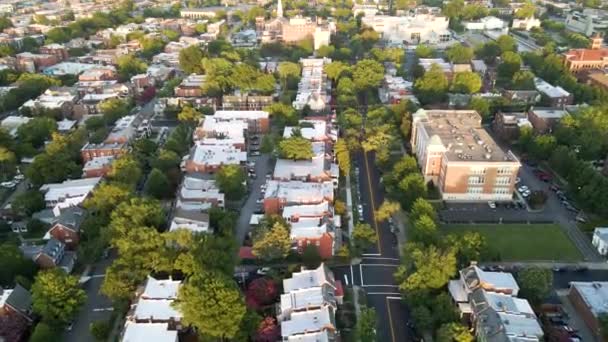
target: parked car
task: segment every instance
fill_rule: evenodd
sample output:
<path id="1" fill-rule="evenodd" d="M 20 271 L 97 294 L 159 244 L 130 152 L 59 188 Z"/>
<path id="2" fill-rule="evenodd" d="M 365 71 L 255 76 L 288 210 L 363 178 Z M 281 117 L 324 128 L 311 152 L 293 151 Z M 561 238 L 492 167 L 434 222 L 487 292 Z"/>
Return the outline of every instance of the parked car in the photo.
<path id="1" fill-rule="evenodd" d="M 488 206 L 492 209 L 496 209 L 497 207 L 496 203 L 492 201 L 488 201 Z"/>
<path id="2" fill-rule="evenodd" d="M 250 153 L 252 157 L 253 156 L 260 156 L 260 152 L 258 151 L 254 151 Z"/>
<path id="3" fill-rule="evenodd" d="M 357 210 L 360 222 L 361 221 L 363 221 L 363 208 L 361 204 L 358 204 L 357 206 Z"/>
<path id="4" fill-rule="evenodd" d="M 271 267 L 263 267 L 259 269 L 258 269 L 256 273 L 260 275 L 265 275 L 269 273 L 271 269 L 269 268 Z"/>

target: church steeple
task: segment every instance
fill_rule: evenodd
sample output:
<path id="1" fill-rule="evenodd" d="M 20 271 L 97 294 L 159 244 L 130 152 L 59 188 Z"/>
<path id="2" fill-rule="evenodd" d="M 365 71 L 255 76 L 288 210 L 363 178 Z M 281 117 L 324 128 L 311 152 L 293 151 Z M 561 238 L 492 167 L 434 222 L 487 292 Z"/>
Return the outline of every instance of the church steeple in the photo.
<path id="1" fill-rule="evenodd" d="M 277 18 L 283 18 L 283 10 L 282 1 L 280 0 L 278 0 L 277 9 Z"/>

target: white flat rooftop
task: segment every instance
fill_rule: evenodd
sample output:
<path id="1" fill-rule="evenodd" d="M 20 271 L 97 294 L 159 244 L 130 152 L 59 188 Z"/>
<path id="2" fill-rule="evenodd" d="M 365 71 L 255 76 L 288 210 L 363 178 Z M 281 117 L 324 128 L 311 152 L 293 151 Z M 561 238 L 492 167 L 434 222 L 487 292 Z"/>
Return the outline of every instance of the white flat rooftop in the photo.
<path id="1" fill-rule="evenodd" d="M 128 321 L 125 325 L 125 331 L 121 342 L 178 342 L 178 336 L 177 331 L 168 331 L 168 323 L 137 323 Z"/>

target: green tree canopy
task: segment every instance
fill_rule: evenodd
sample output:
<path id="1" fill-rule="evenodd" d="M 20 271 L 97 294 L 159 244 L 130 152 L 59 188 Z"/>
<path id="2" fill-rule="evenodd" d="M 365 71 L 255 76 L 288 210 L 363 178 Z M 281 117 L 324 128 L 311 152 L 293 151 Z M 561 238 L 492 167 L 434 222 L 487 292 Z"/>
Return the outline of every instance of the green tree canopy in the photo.
<path id="1" fill-rule="evenodd" d="M 552 270 L 531 267 L 523 270 L 518 274 L 518 283 L 521 289 L 520 296 L 529 300 L 534 305 L 539 305 L 551 294 L 553 283 L 553 275 Z"/>
<path id="2" fill-rule="evenodd" d="M 293 136 L 282 140 L 279 144 L 279 154 L 281 158 L 295 160 L 310 160 L 314 156 L 312 148 L 312 144 L 309 140 L 304 138 L 300 136 Z"/>
<path id="3" fill-rule="evenodd" d="M 246 190 L 246 177 L 245 173 L 242 168 L 238 165 L 223 165 L 220 169 L 216 174 L 215 178 L 218 184 L 219 189 L 224 193 L 228 199 L 233 200 L 238 200 L 242 198 L 245 194 Z"/>
<path id="4" fill-rule="evenodd" d="M 206 272 L 202 274 L 197 274 L 188 279 L 186 283 L 180 287 L 178 297 L 174 304 L 177 309 L 183 314 L 183 324 L 195 326 L 199 333 L 204 336 L 223 339 L 232 339 L 237 335 L 242 321 L 247 311 L 241 293 L 232 280 L 223 275 Z"/>
<path id="5" fill-rule="evenodd" d="M 129 101 L 117 98 L 113 98 L 104 101 L 99 105 L 101 113 L 102 113 L 106 123 L 111 124 L 118 120 L 120 118 L 125 116 L 129 114 L 130 106 Z"/>
<path id="6" fill-rule="evenodd" d="M 18 194 L 15 198 L 12 203 L 12 210 L 19 215 L 30 216 L 36 212 L 44 209 L 46 205 L 43 194 L 39 191 L 34 189 L 30 189 Z"/>
<path id="7" fill-rule="evenodd" d="M 357 254 L 361 254 L 364 250 L 368 248 L 374 244 L 378 241 L 378 237 L 375 230 L 367 223 L 357 223 L 354 228 L 351 236 L 353 241 L 352 243 L 353 251 Z"/>
<path id="8" fill-rule="evenodd" d="M 432 218 L 426 215 L 422 215 L 415 220 L 408 234 L 411 241 L 420 243 L 424 245 L 431 245 L 436 244 L 439 238 L 439 232 L 435 222 Z"/>
<path id="9" fill-rule="evenodd" d="M 453 63 L 460 64 L 465 64 L 470 62 L 474 55 L 473 49 L 464 46 L 458 43 L 451 46 L 446 50 L 446 55 L 448 59 Z"/>
<path id="10" fill-rule="evenodd" d="M 358 91 L 365 91 L 370 89 L 377 88 L 380 84 L 384 77 L 384 68 L 381 64 L 376 61 L 369 59 L 364 59 L 359 61 L 354 65 L 353 70 L 353 80 L 355 87 Z"/>
<path id="11" fill-rule="evenodd" d="M 377 341 L 376 329 L 377 321 L 377 316 L 374 308 L 364 307 L 361 308 L 361 312 L 356 325 L 355 330 L 357 335 L 358 341 L 363 342 L 373 342 Z"/>
<path id="12" fill-rule="evenodd" d="M 416 48 L 415 53 L 418 58 L 432 58 L 435 53 L 434 49 L 428 45 L 423 44 L 419 44 Z"/>
<path id="13" fill-rule="evenodd" d="M 420 101 L 424 104 L 436 103 L 441 102 L 445 99 L 446 93 L 448 89 L 448 81 L 446 76 L 440 66 L 433 64 L 427 72 L 425 72 L 423 76 L 415 81 L 414 88 Z"/>
<path id="14" fill-rule="evenodd" d="M 406 292 L 425 291 L 438 289 L 446 285 L 456 272 L 456 259 L 454 251 L 449 249 L 442 250 L 433 245 L 427 247 L 423 247 L 414 245 L 408 245 L 406 251 L 405 266 L 401 266 L 396 275 L 397 278 L 403 280 L 399 286 L 401 291 Z M 404 273 L 407 276 L 403 277 Z"/>
<path id="15" fill-rule="evenodd" d="M 61 269 L 56 268 L 41 272 L 37 275 L 31 289 L 32 295 L 32 304 L 34 312 L 41 316 L 45 322 L 54 325 L 65 325 L 73 319 L 86 299 L 86 293 L 79 287 L 78 278 L 68 275 Z"/>
<path id="16" fill-rule="evenodd" d="M 254 238 L 253 249 L 253 254 L 257 257 L 262 259 L 269 260 L 285 258 L 288 254 L 291 247 L 291 240 L 289 234 L 289 230 L 286 224 L 277 221 L 272 227 Z"/>
<path id="17" fill-rule="evenodd" d="M 15 285 L 15 281 L 16 277 L 23 277 L 32 280 L 37 268 L 36 266 L 31 259 L 24 257 L 22 252 L 17 246 L 7 242 L 0 245 L 0 286 L 6 288 L 10 288 Z"/>
<path id="18" fill-rule="evenodd" d="M 482 85 L 482 81 L 479 75 L 474 72 L 466 71 L 462 72 L 456 73 L 452 82 L 452 91 L 459 93 L 470 94 L 478 93 Z"/>
<path id="19" fill-rule="evenodd" d="M 324 65 L 324 70 L 327 75 L 327 77 L 336 82 L 343 76 L 350 72 L 350 67 L 346 63 L 339 61 L 334 61 L 332 62 Z"/>
<path id="20" fill-rule="evenodd" d="M 48 140 L 51 136 L 51 134 L 57 130 L 57 125 L 55 120 L 51 118 L 45 117 L 37 117 L 20 126 L 17 130 L 17 136 L 21 142 L 31 144 L 34 148 L 38 148 L 42 146 L 46 140 Z"/>
<path id="21" fill-rule="evenodd" d="M 181 111 L 178 115 L 178 120 L 182 122 L 190 124 L 195 125 L 201 120 L 202 116 L 202 115 L 199 111 L 194 108 L 190 106 L 184 106 Z"/>
<path id="22" fill-rule="evenodd" d="M 134 187 L 140 180 L 142 176 L 142 172 L 141 167 L 139 163 L 133 156 L 129 155 L 125 155 L 113 161 L 110 171 L 108 172 L 108 176 L 112 181 L 128 186 Z"/>
<path id="23" fill-rule="evenodd" d="M 171 186 L 167 177 L 161 170 L 155 168 L 151 171 L 149 176 L 144 187 L 145 193 L 155 198 L 159 199 L 166 198 L 171 196 Z"/>
<path id="24" fill-rule="evenodd" d="M 202 50 L 198 46 L 194 45 L 180 50 L 179 56 L 179 60 L 180 68 L 188 74 L 196 73 L 197 74 L 202 74 L 203 72 L 202 64 L 201 63 L 204 56 Z"/>
<path id="25" fill-rule="evenodd" d="M 521 70 L 516 72 L 515 72 L 512 78 L 511 83 L 511 87 L 516 90 L 535 90 L 535 85 L 534 81 L 535 75 L 531 72 L 527 70 Z"/>

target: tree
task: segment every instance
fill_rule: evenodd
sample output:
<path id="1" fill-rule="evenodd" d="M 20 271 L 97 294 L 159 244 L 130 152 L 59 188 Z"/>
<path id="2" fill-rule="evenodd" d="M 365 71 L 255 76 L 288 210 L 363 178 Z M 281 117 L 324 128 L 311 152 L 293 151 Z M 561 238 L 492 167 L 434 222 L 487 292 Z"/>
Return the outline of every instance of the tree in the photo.
<path id="1" fill-rule="evenodd" d="M 263 109 L 268 112 L 273 118 L 273 120 L 277 120 L 280 126 L 290 125 L 294 125 L 298 123 L 298 114 L 292 106 L 277 102 L 270 105 Z"/>
<path id="2" fill-rule="evenodd" d="M 374 308 L 363 306 L 361 309 L 360 315 L 357 322 L 355 330 L 359 342 L 375 342 L 377 339 L 376 333 L 377 317 L 376 313 Z"/>
<path id="3" fill-rule="evenodd" d="M 360 92 L 379 87 L 380 84 L 384 77 L 384 68 L 381 64 L 374 60 L 368 59 L 364 59 L 359 61 L 354 65 L 353 70 L 353 80 L 356 90 Z"/>
<path id="4" fill-rule="evenodd" d="M 20 126 L 17 130 L 17 136 L 20 142 L 31 144 L 34 148 L 38 148 L 42 146 L 46 140 L 50 138 L 53 132 L 57 131 L 57 125 L 54 119 L 46 117 L 37 117 Z"/>
<path id="5" fill-rule="evenodd" d="M 506 52 L 516 52 L 517 50 L 517 43 L 514 38 L 509 35 L 502 35 L 496 39 L 496 43 L 500 49 L 500 53 L 503 54 Z"/>
<path id="6" fill-rule="evenodd" d="M 350 71 L 350 67 L 346 64 L 344 62 L 338 61 L 334 61 L 332 62 L 324 65 L 324 70 L 327 75 L 327 77 L 331 79 L 332 81 L 337 82 L 339 79 Z"/>
<path id="7" fill-rule="evenodd" d="M 367 223 L 357 223 L 354 228 L 352 233 L 353 249 L 357 255 L 374 244 L 378 241 L 378 237 L 375 230 Z"/>
<path id="8" fill-rule="evenodd" d="M 520 71 L 522 60 L 520 56 L 516 52 L 507 51 L 501 55 L 502 62 L 498 65 L 497 72 L 498 76 L 503 78 L 507 80 L 511 80 L 516 72 Z"/>
<path id="9" fill-rule="evenodd" d="M 29 340 L 31 342 L 44 342 L 55 341 L 60 340 L 60 333 L 55 329 L 54 329 L 48 324 L 44 322 L 39 322 L 36 326 Z"/>
<path id="10" fill-rule="evenodd" d="M 494 63 L 495 59 L 501 54 L 501 49 L 497 42 L 493 41 L 489 41 L 478 48 L 476 52 L 479 57 L 483 59 L 487 62 L 490 63 Z"/>
<path id="11" fill-rule="evenodd" d="M 467 328 L 461 324 L 453 322 L 454 323 L 447 323 L 442 325 L 437 332 L 436 338 L 437 342 L 473 342 L 475 339 Z"/>
<path id="12" fill-rule="evenodd" d="M 93 192 L 93 196 L 86 199 L 84 203 L 85 208 L 89 209 L 101 214 L 101 215 L 109 217 L 111 213 L 116 207 L 130 198 L 133 194 L 128 188 L 121 184 L 113 183 L 101 183 Z"/>
<path id="13" fill-rule="evenodd" d="M 530 2 L 525 2 L 524 5 L 515 11 L 515 17 L 521 19 L 527 18 L 534 17 L 536 10 L 536 9 L 535 5 Z"/>
<path id="14" fill-rule="evenodd" d="M 546 134 L 542 135 L 534 136 L 533 142 L 529 151 L 533 158 L 538 159 L 547 159 L 550 155 L 557 145 L 557 138 L 553 135 Z"/>
<path id="15" fill-rule="evenodd" d="M 144 190 L 146 194 L 155 198 L 160 199 L 165 198 L 171 196 L 171 186 L 167 177 L 161 170 L 154 168 L 150 173 L 147 180 L 145 185 Z"/>
<path id="16" fill-rule="evenodd" d="M 160 149 L 155 159 L 151 161 L 151 165 L 155 168 L 160 170 L 166 173 L 171 170 L 179 167 L 181 160 L 179 155 L 173 151 L 164 149 Z"/>
<path id="17" fill-rule="evenodd" d="M 271 278 L 264 277 L 253 280 L 248 286 L 246 293 L 246 303 L 251 309 L 258 310 L 263 306 L 272 304 L 276 299 L 279 292 L 276 284 Z"/>
<path id="18" fill-rule="evenodd" d="M 454 251 L 450 249 L 442 250 L 435 246 L 431 245 L 425 247 L 415 246 L 408 246 L 405 269 L 411 271 L 399 285 L 400 290 L 404 292 L 426 291 L 438 289 L 446 285 L 456 272 L 456 259 Z M 402 265 L 395 276 L 403 272 Z"/>
<path id="19" fill-rule="evenodd" d="M 459 43 L 451 46 L 446 50 L 446 55 L 449 61 L 456 64 L 466 64 L 470 62 L 474 55 L 473 49 L 466 47 Z"/>
<path id="20" fill-rule="evenodd" d="M 598 316 L 599 327 L 599 331 L 604 339 L 604 340 L 608 339 L 608 314 L 606 313 L 600 313 Z"/>
<path id="21" fill-rule="evenodd" d="M 312 143 L 307 139 L 300 136 L 293 136 L 283 140 L 279 143 L 279 155 L 281 158 L 295 160 L 310 160 L 314 156 L 312 148 Z"/>
<path id="22" fill-rule="evenodd" d="M 385 199 L 375 213 L 375 219 L 380 222 L 386 220 L 401 209 L 400 203 Z"/>
<path id="23" fill-rule="evenodd" d="M 435 52 L 433 48 L 427 45 L 423 44 L 419 44 L 416 48 L 415 53 L 418 58 L 432 58 Z"/>
<path id="24" fill-rule="evenodd" d="M 127 186 L 134 187 L 138 183 L 142 176 L 142 171 L 140 166 L 137 160 L 130 155 L 125 155 L 115 160 L 114 160 L 108 173 L 108 177 L 113 181 Z"/>
<path id="25" fill-rule="evenodd" d="M 299 64 L 291 62 L 280 62 L 277 68 L 277 72 L 280 78 L 283 82 L 283 89 L 287 89 L 287 82 L 290 78 L 294 79 L 299 77 L 301 72 L 301 68 Z"/>
<path id="26" fill-rule="evenodd" d="M 416 327 L 422 331 L 428 331 L 432 329 L 433 325 L 433 317 L 431 311 L 425 306 L 415 306 L 412 310 L 411 314 L 414 321 L 416 325 Z"/>
<path id="27" fill-rule="evenodd" d="M 518 275 L 518 281 L 521 291 L 521 297 L 528 299 L 533 305 L 539 305 L 551 294 L 553 283 L 553 275 L 552 270 L 533 267 L 522 270 Z"/>
<path id="28" fill-rule="evenodd" d="M 274 341 L 280 340 L 281 336 L 279 325 L 277 323 L 275 318 L 268 316 L 263 319 L 260 323 L 253 341 L 257 342 L 261 342 Z"/>
<path id="29" fill-rule="evenodd" d="M 515 72 L 513 76 L 511 81 L 511 85 L 512 89 L 517 90 L 535 90 L 535 85 L 534 80 L 535 76 L 532 72 L 525 70 L 521 70 L 516 72 Z"/>
<path id="30" fill-rule="evenodd" d="M 427 193 L 427 189 L 426 184 L 422 175 L 415 173 L 406 176 L 398 183 L 398 187 L 402 192 L 401 201 L 403 208 L 409 209 L 416 199 L 420 197 L 425 197 Z"/>
<path id="31" fill-rule="evenodd" d="M 477 232 L 465 232 L 464 234 L 455 236 L 453 235 L 448 235 L 444 242 L 446 246 L 450 246 L 456 250 L 458 263 L 459 268 L 467 267 L 473 261 L 478 261 L 482 259 L 484 254 L 487 254 L 488 250 L 487 243 L 485 237 Z"/>
<path id="32" fill-rule="evenodd" d="M 125 116 L 129 114 L 130 107 L 129 103 L 125 100 L 117 98 L 114 98 L 103 101 L 99 106 L 102 114 L 107 124 L 112 124 L 120 118 Z"/>
<path id="33" fill-rule="evenodd" d="M 422 198 L 417 198 L 414 202 L 410 210 L 409 217 L 410 221 L 415 221 L 424 216 L 431 218 L 436 223 L 438 218 L 436 212 L 434 208 L 431 203 L 426 200 Z"/>
<path id="34" fill-rule="evenodd" d="M 223 275 L 206 272 L 202 274 L 196 274 L 192 276 L 180 287 L 177 300 L 173 304 L 183 315 L 183 321 L 185 325 L 193 325 L 201 335 L 223 339 L 231 339 L 237 335 L 241 323 L 247 311 L 241 293 L 232 280 Z"/>
<path id="35" fill-rule="evenodd" d="M 220 168 L 215 177 L 216 182 L 217 181 L 219 189 L 226 195 L 227 199 L 234 200 L 240 200 L 244 195 L 246 191 L 246 187 L 245 184 L 246 180 L 246 176 L 243 170 L 240 166 L 236 165 L 225 165 Z"/>
<path id="36" fill-rule="evenodd" d="M 178 115 L 178 120 L 185 123 L 193 125 L 195 125 L 201 120 L 202 116 L 202 114 L 191 106 L 184 106 L 181 111 Z"/>
<path id="37" fill-rule="evenodd" d="M 460 72 L 455 74 L 452 84 L 452 91 L 459 93 L 470 94 L 476 93 L 480 90 L 482 85 L 482 81 L 479 75 L 474 72 L 466 71 L 464 72 Z"/>
<path id="38" fill-rule="evenodd" d="M 11 207 L 14 212 L 20 215 L 26 216 L 30 216 L 35 213 L 39 211 L 44 209 L 46 205 L 43 194 L 39 190 L 30 189 L 18 194 L 13 201 Z"/>
<path id="39" fill-rule="evenodd" d="M 322 260 L 321 256 L 319 252 L 319 248 L 313 244 L 307 244 L 304 248 L 302 255 L 302 260 L 305 266 L 309 269 L 315 269 L 318 267 Z"/>
<path id="40" fill-rule="evenodd" d="M 425 72 L 423 76 L 415 81 L 414 88 L 420 101 L 424 104 L 436 103 L 444 101 L 448 87 L 448 80 L 440 66 L 433 64 L 427 72 Z"/>
<path id="41" fill-rule="evenodd" d="M 18 247 L 8 242 L 6 242 L 0 245 L 0 286 L 6 288 L 14 286 L 16 277 L 24 277 L 28 279 L 32 279 L 37 269 L 35 264 L 29 258 L 25 258 Z"/>
<path id="42" fill-rule="evenodd" d="M 141 59 L 136 57 L 132 54 L 127 54 L 129 55 L 124 55 L 117 58 L 117 66 L 119 77 L 122 81 L 127 81 L 133 76 L 137 74 L 144 73 L 147 68 L 147 64 Z"/>
<path id="43" fill-rule="evenodd" d="M 424 245 L 431 245 L 436 243 L 439 238 L 439 234 L 438 229 L 435 222 L 430 216 L 422 215 L 414 221 L 412 226 L 409 232 L 409 237 L 412 242 L 416 242 L 421 243 Z"/>
<path id="44" fill-rule="evenodd" d="M 484 120 L 492 118 L 491 117 L 490 106 L 490 102 L 487 100 L 481 97 L 475 96 L 476 97 L 472 97 L 471 102 L 470 100 L 469 107 L 474 110 L 475 110 L 481 115 Z"/>
<path id="45" fill-rule="evenodd" d="M 350 152 L 346 143 L 344 139 L 339 139 L 336 143 L 334 148 L 339 167 L 343 175 L 346 175 L 350 173 L 351 165 Z"/>
<path id="46" fill-rule="evenodd" d="M 105 341 L 107 340 L 110 334 L 112 328 L 111 327 L 108 321 L 104 320 L 98 320 L 100 321 L 95 321 L 90 324 L 89 329 L 91 333 L 91 334 L 95 339 L 95 340 L 100 342 Z"/>
<path id="47" fill-rule="evenodd" d="M 57 268 L 40 272 L 36 277 L 31 289 L 32 295 L 32 304 L 34 312 L 41 316 L 45 322 L 55 325 L 64 325 L 70 322 L 77 313 L 86 299 L 86 295 L 83 289 L 81 289 L 78 282 L 78 277 L 67 275 L 62 269 Z"/>
<path id="48" fill-rule="evenodd" d="M 253 243 L 253 254 L 257 257 L 262 259 L 269 260 L 285 258 L 288 254 L 291 248 L 291 240 L 289 234 L 289 230 L 287 226 L 277 221 L 271 228 L 258 236 Z"/>

